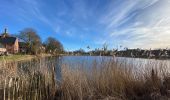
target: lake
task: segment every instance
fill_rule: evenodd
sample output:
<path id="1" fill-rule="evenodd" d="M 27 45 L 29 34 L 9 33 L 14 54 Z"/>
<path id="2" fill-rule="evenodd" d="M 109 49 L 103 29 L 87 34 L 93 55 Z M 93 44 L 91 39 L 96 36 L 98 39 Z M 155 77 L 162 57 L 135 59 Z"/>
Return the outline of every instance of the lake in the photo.
<path id="1" fill-rule="evenodd" d="M 59 57 L 59 60 L 60 64 L 67 64 L 72 67 L 74 67 L 78 65 L 86 64 L 88 66 L 86 66 L 87 68 L 91 67 L 94 62 L 97 62 L 95 63 L 100 64 L 102 62 L 118 61 L 118 62 L 123 64 L 124 62 L 124 64 L 138 68 L 145 68 L 149 65 L 147 64 L 153 64 L 153 67 L 158 67 L 163 64 L 164 65 L 168 67 L 170 66 L 170 60 L 162 60 L 152 59 L 136 58 L 119 57 L 104 56 L 62 56 L 64 57 Z"/>
<path id="2" fill-rule="evenodd" d="M 129 66 L 134 70 L 137 72 L 141 72 L 141 70 L 146 70 L 151 68 L 149 67 L 158 68 L 159 68 L 163 66 L 167 69 L 170 70 L 170 60 L 158 60 L 152 59 L 134 58 L 118 57 L 104 56 L 63 56 L 59 57 L 51 57 L 43 58 L 35 60 L 27 61 L 13 62 L 15 63 L 6 64 L 3 66 L 10 66 L 12 65 L 14 67 L 9 67 L 10 70 L 13 70 L 11 71 L 0 71 L 1 77 L 9 77 L 10 75 L 14 77 L 15 76 L 21 76 L 24 74 L 28 74 L 35 71 L 35 72 L 38 71 L 45 72 L 45 71 L 50 69 L 53 66 L 55 66 L 56 75 L 56 79 L 60 81 L 61 79 L 61 69 L 63 65 L 66 65 L 73 69 L 76 68 L 80 67 L 80 66 L 88 70 L 89 70 L 95 65 L 100 68 L 103 62 L 104 63 L 117 62 L 119 65 L 124 66 Z M 8 73 L 8 76 L 3 76 L 7 74 L 4 74 L 5 72 Z M 153 66 L 150 66 L 151 65 Z"/>

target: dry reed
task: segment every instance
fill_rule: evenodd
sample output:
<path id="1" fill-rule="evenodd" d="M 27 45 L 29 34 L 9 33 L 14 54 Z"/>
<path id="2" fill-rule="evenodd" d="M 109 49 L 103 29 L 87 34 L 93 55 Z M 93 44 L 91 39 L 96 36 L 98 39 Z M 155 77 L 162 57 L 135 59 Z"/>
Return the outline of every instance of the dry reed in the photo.
<path id="1" fill-rule="evenodd" d="M 40 60 L 38 58 L 36 61 L 32 60 L 24 63 L 17 62 L 3 63 L 1 63 L 0 71 L 1 69 L 2 73 L 0 73 L 1 78 L 0 83 L 0 100 L 52 100 L 54 97 L 56 87 L 55 80 L 54 64 L 53 61 L 45 60 L 45 58 Z"/>
<path id="2" fill-rule="evenodd" d="M 170 78 L 168 70 L 166 64 L 160 63 L 159 63 L 157 67 L 156 64 L 150 63 L 146 64 L 147 68 L 137 70 L 136 67 L 140 67 L 140 65 L 136 66 L 129 64 L 125 61 L 120 62 L 116 60 L 112 59 L 113 60 L 107 61 L 102 60 L 102 62 L 98 63 L 94 61 L 94 62 L 90 68 L 86 69 L 88 64 L 84 63 L 80 64 L 73 68 L 67 64 L 63 64 L 62 67 L 62 75 L 63 81 L 62 79 L 61 87 L 59 88 L 57 93 L 58 93 L 56 97 L 59 99 L 66 100 L 169 100 L 170 98 Z"/>
<path id="3" fill-rule="evenodd" d="M 0 78 L 1 76 L 0 85 L 0 99 L 5 100 L 168 100 L 170 97 L 170 74 L 168 68 L 169 66 L 164 63 L 159 63 L 157 64 L 149 62 L 150 63 L 145 64 L 145 67 L 141 64 L 136 65 L 130 64 L 125 60 L 119 61 L 115 59 L 106 60 L 102 58 L 100 62 L 94 61 L 90 66 L 86 62 L 78 63 L 73 67 L 68 64 L 61 64 L 61 71 L 62 79 L 60 83 L 61 84 L 57 84 L 56 78 L 55 67 L 58 62 L 54 59 L 46 60 L 45 58 L 40 60 L 27 62 L 23 64 L 21 63 L 15 62 L 8 64 L 1 64 L 0 71 Z M 20 68 L 16 67 L 19 63 Z"/>

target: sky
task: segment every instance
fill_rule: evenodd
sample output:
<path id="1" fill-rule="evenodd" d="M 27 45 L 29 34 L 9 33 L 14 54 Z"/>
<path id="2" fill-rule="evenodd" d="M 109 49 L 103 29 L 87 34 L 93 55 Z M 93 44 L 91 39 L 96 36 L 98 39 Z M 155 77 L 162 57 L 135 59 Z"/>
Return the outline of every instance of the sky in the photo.
<path id="1" fill-rule="evenodd" d="M 13 34 L 17 34 L 25 28 L 34 28 L 43 40 L 41 41 L 45 41 L 47 37 L 53 37 L 59 40 L 64 46 L 65 50 L 76 50 L 82 48 L 86 50 L 88 45 L 91 49 L 98 48 L 102 48 L 103 44 L 108 44 L 109 49 L 118 48 L 120 49 L 125 47 L 130 48 L 154 49 L 157 48 L 170 48 L 170 0 L 0 0 L 0 32 L 2 33 L 7 26 L 9 33 Z"/>

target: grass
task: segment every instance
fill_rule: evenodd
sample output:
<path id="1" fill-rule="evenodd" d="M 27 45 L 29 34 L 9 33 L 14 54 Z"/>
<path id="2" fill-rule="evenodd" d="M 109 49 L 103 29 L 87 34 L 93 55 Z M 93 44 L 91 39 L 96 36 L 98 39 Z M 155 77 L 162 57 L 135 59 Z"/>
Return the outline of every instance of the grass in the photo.
<path id="1" fill-rule="evenodd" d="M 47 54 L 35 55 L 31 55 L 25 54 L 27 55 L 21 54 L 13 54 L 15 55 L 1 56 L 0 57 L 0 62 L 13 62 L 17 61 L 30 60 L 34 58 L 41 57 L 48 57 L 53 55 Z"/>
<path id="2" fill-rule="evenodd" d="M 24 69 L 25 70 L 21 70 L 21 73 L 15 72 L 14 68 L 11 68 L 11 66 L 15 66 L 15 64 L 4 65 L 4 67 L 1 67 L 0 76 L 1 74 L 0 87 L 0 99 L 5 100 L 15 100 L 19 99 L 30 100 L 166 100 L 170 99 L 170 75 L 167 64 L 161 62 L 157 64 L 151 63 L 146 63 L 147 68 L 137 70 L 136 67 L 138 68 L 142 65 L 134 66 L 129 64 L 125 61 L 119 61 L 112 59 L 109 61 L 101 60 L 100 64 L 95 61 L 92 63 L 90 69 L 87 64 L 88 63 L 83 62 L 79 64 L 77 64 L 73 67 L 67 64 L 62 64 L 61 69 L 62 77 L 62 81 L 58 84 L 55 80 L 55 72 L 54 68 L 56 64 L 55 59 L 45 60 L 47 59 L 41 59 L 35 62 L 37 63 L 31 63 L 35 61 L 28 62 L 22 65 Z M 13 75 L 10 70 L 12 70 L 16 73 L 20 75 Z"/>
<path id="3" fill-rule="evenodd" d="M 14 55 L 4 56 L 0 56 L 0 60 L 1 62 L 8 61 L 18 61 L 25 60 L 29 60 L 33 58 L 35 58 L 35 56 L 33 55 L 25 55 L 17 54 L 19 55 Z"/>

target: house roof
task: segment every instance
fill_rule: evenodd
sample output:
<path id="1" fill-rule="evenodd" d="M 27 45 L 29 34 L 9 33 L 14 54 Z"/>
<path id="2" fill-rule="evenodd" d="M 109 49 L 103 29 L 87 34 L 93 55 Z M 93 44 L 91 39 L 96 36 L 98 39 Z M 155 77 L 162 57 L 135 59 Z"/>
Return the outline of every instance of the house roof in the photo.
<path id="1" fill-rule="evenodd" d="M 0 36 L 0 43 L 3 44 L 14 44 L 17 38 L 15 37 L 4 37 Z"/>

